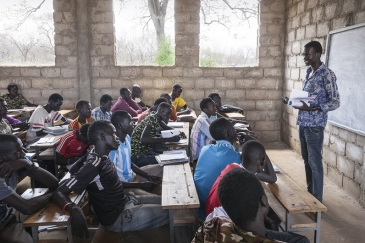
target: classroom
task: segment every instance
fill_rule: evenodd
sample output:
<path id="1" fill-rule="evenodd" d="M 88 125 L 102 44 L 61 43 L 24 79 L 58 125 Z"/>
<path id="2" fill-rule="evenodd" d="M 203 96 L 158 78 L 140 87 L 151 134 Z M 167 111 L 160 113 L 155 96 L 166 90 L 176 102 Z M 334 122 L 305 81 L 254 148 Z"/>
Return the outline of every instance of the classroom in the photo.
<path id="1" fill-rule="evenodd" d="M 302 52 L 304 45 L 311 41 L 318 41 L 323 47 L 321 61 L 325 62 L 326 58 L 329 32 L 365 23 L 365 0 L 258 0 L 257 65 L 241 67 L 200 67 L 199 62 L 200 15 L 201 0 L 174 0 L 175 46 L 175 64 L 171 66 L 126 66 L 116 65 L 116 50 L 113 9 L 113 0 L 45 0 L 53 2 L 53 11 L 55 66 L 0 66 L 0 94 L 8 93 L 7 87 L 9 83 L 16 83 L 21 94 L 33 104 L 47 104 L 49 96 L 54 93 L 60 93 L 64 99 L 62 109 L 74 109 L 76 102 L 82 99 L 90 102 L 93 108 L 99 106 L 99 99 L 104 94 L 110 95 L 116 103 L 118 99 L 120 87 L 132 88 L 137 83 L 142 89 L 142 99 L 145 104 L 152 105 L 162 92 L 170 93 L 173 85 L 179 83 L 183 88 L 182 96 L 188 107 L 195 111 L 197 116 L 201 114 L 200 101 L 212 93 L 219 93 L 223 104 L 229 104 L 240 108 L 244 111 L 245 121 L 249 124 L 258 140 L 263 144 L 271 161 L 281 168 L 302 190 L 306 191 L 304 165 L 301 156 L 301 144 L 297 122 L 298 110 L 283 103 L 282 97 L 290 95 L 293 89 L 302 90 L 302 83 L 306 76 L 306 66 L 303 61 Z M 327 208 L 322 217 L 321 242 L 359 242 L 363 239 L 365 210 L 365 135 L 327 122 L 324 132 L 322 155 L 325 186 L 323 203 Z M 170 228 L 161 230 L 168 235 L 160 242 L 169 242 Z M 312 232 L 303 234 L 315 242 Z M 141 236 L 136 242 L 150 242 Z M 358 82 L 365 82 L 364 76 Z M 126 239 L 120 242 L 134 242 Z M 147 232 L 153 236 L 154 232 Z"/>

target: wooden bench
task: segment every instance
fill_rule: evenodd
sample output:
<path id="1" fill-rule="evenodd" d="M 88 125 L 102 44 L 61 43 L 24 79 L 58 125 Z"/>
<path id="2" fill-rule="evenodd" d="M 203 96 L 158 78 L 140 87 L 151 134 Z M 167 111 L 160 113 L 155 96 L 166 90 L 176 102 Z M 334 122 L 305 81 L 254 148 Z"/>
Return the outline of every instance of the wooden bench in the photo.
<path id="1" fill-rule="evenodd" d="M 239 113 L 226 113 L 223 112 L 219 113 L 226 117 L 231 119 L 240 120 L 244 120 L 245 118 L 245 116 Z"/>
<path id="2" fill-rule="evenodd" d="M 47 226 L 51 225 L 62 226 L 67 226 L 67 233 L 68 243 L 72 243 L 73 242 L 70 217 L 69 213 L 63 211 L 63 209 L 59 207 L 55 204 L 53 202 L 49 202 L 44 208 L 28 216 L 28 218 L 24 221 L 23 226 L 26 227 L 31 227 L 32 231 L 33 243 L 37 243 L 39 239 L 38 234 L 38 226 Z M 80 196 L 75 193 L 70 193 L 69 196 L 71 200 L 77 205 L 80 205 L 81 201 L 84 196 L 85 192 L 83 192 Z M 68 172 L 61 181 L 70 178 L 70 174 Z"/>
<path id="3" fill-rule="evenodd" d="M 281 172 L 277 174 L 277 179 L 276 183 L 263 183 L 265 191 L 268 197 L 269 203 L 271 207 L 281 219 L 283 222 L 285 231 L 291 232 L 308 231 L 314 230 L 314 243 L 320 243 L 321 213 L 327 211 L 326 207 L 312 195 L 308 192 L 302 189 L 281 170 Z"/>
<path id="4" fill-rule="evenodd" d="M 162 208 L 169 210 L 170 224 L 170 242 L 174 243 L 174 226 L 184 226 L 193 224 L 197 224 L 197 210 L 200 206 L 200 205 L 189 163 L 183 163 L 185 164 L 165 165 L 163 169 L 162 194 Z"/>

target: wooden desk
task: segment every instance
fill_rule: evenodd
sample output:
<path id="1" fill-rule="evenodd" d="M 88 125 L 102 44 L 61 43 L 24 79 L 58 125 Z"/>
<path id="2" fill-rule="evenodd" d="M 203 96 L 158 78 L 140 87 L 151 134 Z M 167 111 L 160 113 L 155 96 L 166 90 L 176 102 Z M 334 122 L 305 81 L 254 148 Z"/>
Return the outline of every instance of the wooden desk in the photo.
<path id="1" fill-rule="evenodd" d="M 226 117 L 232 119 L 240 120 L 244 120 L 245 118 L 245 116 L 239 113 L 225 113 L 221 112 L 219 113 Z"/>
<path id="2" fill-rule="evenodd" d="M 70 216 L 68 212 L 64 212 L 62 208 L 58 207 L 57 205 L 52 202 L 49 202 L 46 207 L 31 215 L 24 221 L 23 226 L 26 227 L 31 227 L 32 231 L 33 243 L 37 243 L 39 239 L 38 236 L 38 227 L 41 226 L 55 225 L 58 226 L 67 226 L 67 234 L 68 242 L 71 243 L 73 242 L 71 226 Z M 71 200 L 77 205 L 79 204 L 85 193 L 84 191 L 83 194 L 79 195 L 72 193 L 69 195 Z"/>
<path id="3" fill-rule="evenodd" d="M 170 224 L 170 242 L 174 243 L 174 226 L 184 226 L 189 224 L 193 224 L 197 223 L 197 210 L 200 206 L 200 205 L 189 163 L 183 163 L 185 164 L 165 165 L 163 169 L 162 194 L 162 208 L 169 210 Z"/>
<path id="4" fill-rule="evenodd" d="M 33 112 L 35 109 L 37 107 L 34 107 L 34 109 L 26 109 L 28 110 L 20 109 L 12 109 L 8 111 L 8 115 L 14 118 L 26 115 L 30 117 Z M 18 110 L 16 111 L 12 112 L 14 111 L 11 110 Z"/>
<path id="5" fill-rule="evenodd" d="M 55 136 L 55 135 L 48 134 L 44 137 L 48 138 L 49 137 L 54 137 L 54 139 L 52 142 L 48 143 L 38 144 L 38 142 L 35 143 L 30 145 L 30 148 L 34 148 L 36 151 L 36 156 L 37 160 L 39 159 L 40 149 L 44 149 L 53 148 L 54 152 L 54 156 L 55 170 L 56 178 L 58 175 L 58 167 L 56 161 L 56 156 L 55 151 L 56 147 L 59 143 L 60 139 L 64 134 L 58 135 Z"/>
<path id="6" fill-rule="evenodd" d="M 285 231 L 291 232 L 308 231 L 314 230 L 315 242 L 320 243 L 320 235 L 321 213 L 327 211 L 326 207 L 312 195 L 308 192 L 302 189 L 281 170 L 281 172 L 277 174 L 277 179 L 276 183 L 264 183 L 264 187 L 269 200 L 269 204 L 282 220 L 285 226 Z M 315 217 L 311 217 L 312 214 Z"/>
<path id="7" fill-rule="evenodd" d="M 64 110 L 60 110 L 59 113 L 63 115 L 65 117 L 71 119 L 75 119 L 78 115 L 75 109 L 66 109 Z"/>
<path id="8" fill-rule="evenodd" d="M 191 112 L 189 114 L 179 115 L 178 117 L 178 121 L 187 122 L 194 122 L 197 118 L 197 116 L 194 110 L 191 109 Z"/>

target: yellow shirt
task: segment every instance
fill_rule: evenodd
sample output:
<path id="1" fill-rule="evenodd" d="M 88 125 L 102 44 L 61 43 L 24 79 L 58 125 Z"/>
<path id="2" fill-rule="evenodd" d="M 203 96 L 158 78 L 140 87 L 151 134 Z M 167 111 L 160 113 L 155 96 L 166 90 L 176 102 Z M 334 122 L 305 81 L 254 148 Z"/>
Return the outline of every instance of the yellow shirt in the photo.
<path id="1" fill-rule="evenodd" d="M 183 108 L 186 104 L 186 103 L 182 97 L 180 96 L 178 97 L 174 99 L 176 100 L 172 101 L 172 105 L 173 105 L 178 109 L 179 109 Z"/>

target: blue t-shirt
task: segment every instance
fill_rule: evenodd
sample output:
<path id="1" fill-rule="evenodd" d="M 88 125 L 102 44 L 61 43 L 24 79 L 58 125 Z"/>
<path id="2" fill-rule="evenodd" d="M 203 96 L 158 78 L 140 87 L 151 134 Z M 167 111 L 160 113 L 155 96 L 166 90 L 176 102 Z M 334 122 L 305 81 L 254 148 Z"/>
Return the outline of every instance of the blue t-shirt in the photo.
<path id="1" fill-rule="evenodd" d="M 229 164 L 235 163 L 240 163 L 240 153 L 236 152 L 232 144 L 225 140 L 218 140 L 216 145 L 211 144 L 203 147 L 200 154 L 196 167 L 194 175 L 194 180 L 198 195 L 200 203 L 199 214 L 199 218 L 205 219 L 205 203 L 211 189 L 214 183 L 220 174 L 223 169 Z"/>
<path id="2" fill-rule="evenodd" d="M 11 211 L 11 208 L 8 207 L 7 204 L 1 202 L 1 201 L 9 196 L 14 193 L 16 193 L 15 191 L 18 181 L 18 173 L 16 170 L 9 179 L 7 183 L 4 178 L 0 178 L 0 221 L 6 220 L 9 215 Z"/>
<path id="3" fill-rule="evenodd" d="M 131 139 L 129 135 L 127 135 L 125 139 L 125 143 L 119 141 L 119 146 L 118 150 L 116 150 L 110 151 L 109 157 L 110 161 L 114 164 L 117 171 L 118 176 L 121 181 L 128 182 L 132 179 L 133 173 L 133 172 L 131 168 Z"/>

